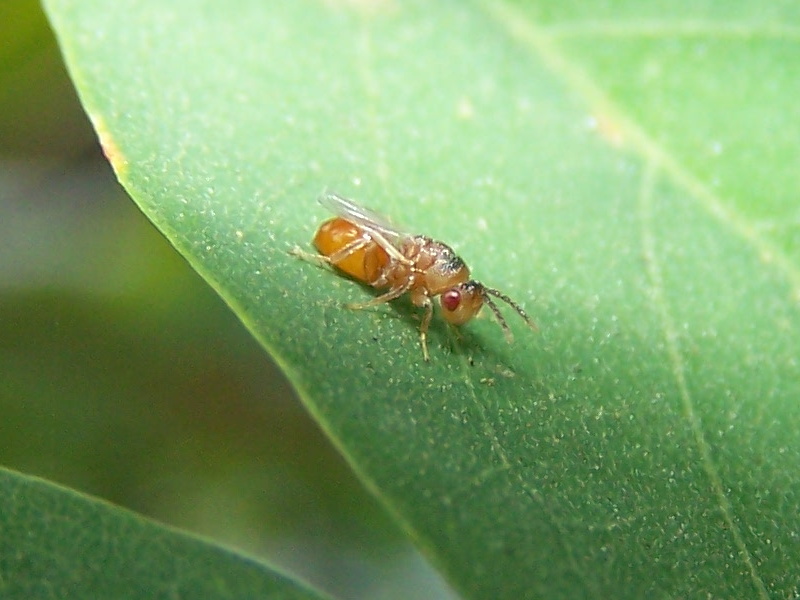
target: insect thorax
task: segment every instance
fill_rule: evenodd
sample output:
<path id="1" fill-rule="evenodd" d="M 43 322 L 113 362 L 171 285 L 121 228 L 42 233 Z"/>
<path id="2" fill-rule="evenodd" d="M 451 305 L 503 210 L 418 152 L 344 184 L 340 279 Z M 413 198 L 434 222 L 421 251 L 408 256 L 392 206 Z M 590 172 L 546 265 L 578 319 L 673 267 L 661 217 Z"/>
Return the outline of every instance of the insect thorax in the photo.
<path id="1" fill-rule="evenodd" d="M 407 242 L 403 249 L 403 254 L 414 262 L 414 269 L 423 277 L 429 295 L 434 296 L 456 284 L 466 282 L 469 278 L 469 270 L 461 258 L 447 245 L 424 236 L 416 236 Z"/>

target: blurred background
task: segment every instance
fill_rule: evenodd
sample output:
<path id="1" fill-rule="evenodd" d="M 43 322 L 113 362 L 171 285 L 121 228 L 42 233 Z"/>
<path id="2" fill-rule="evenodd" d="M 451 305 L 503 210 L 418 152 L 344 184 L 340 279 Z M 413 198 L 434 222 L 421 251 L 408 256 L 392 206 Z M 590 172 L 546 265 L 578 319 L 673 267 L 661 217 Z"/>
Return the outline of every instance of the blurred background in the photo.
<path id="1" fill-rule="evenodd" d="M 76 97 L 41 7 L 33 0 L 7 0 L 0 4 L 0 209 L 0 465 L 46 478 L 277 563 L 340 598 L 454 598 L 443 582 L 407 542 L 311 421 L 281 373 L 224 304 L 156 231 L 118 185 Z"/>

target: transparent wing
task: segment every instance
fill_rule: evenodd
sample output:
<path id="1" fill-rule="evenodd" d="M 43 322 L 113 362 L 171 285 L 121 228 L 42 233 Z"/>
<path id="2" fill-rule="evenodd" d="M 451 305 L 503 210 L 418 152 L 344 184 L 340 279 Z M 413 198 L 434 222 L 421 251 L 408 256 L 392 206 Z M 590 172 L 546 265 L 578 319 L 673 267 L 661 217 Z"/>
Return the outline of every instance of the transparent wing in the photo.
<path id="1" fill-rule="evenodd" d="M 398 243 L 402 240 L 412 237 L 407 233 L 400 231 L 383 216 L 352 201 L 330 192 L 325 192 L 319 198 L 319 202 L 335 214 L 358 225 L 364 229 L 375 231 L 381 234 L 393 243 Z"/>

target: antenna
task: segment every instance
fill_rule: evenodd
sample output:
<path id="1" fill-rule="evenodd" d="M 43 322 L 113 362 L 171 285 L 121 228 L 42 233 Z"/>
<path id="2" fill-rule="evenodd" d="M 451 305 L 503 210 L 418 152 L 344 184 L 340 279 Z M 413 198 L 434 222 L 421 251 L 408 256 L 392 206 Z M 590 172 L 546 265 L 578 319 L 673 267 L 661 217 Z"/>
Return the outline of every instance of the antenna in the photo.
<path id="1" fill-rule="evenodd" d="M 513 335 L 505 319 L 500 312 L 496 304 L 489 296 L 493 296 L 503 301 L 513 308 L 532 330 L 538 331 L 538 327 L 521 307 L 521 306 L 506 295 L 495 289 L 481 285 L 483 293 L 483 299 L 492 311 L 500 324 L 508 341 L 513 341 Z"/>

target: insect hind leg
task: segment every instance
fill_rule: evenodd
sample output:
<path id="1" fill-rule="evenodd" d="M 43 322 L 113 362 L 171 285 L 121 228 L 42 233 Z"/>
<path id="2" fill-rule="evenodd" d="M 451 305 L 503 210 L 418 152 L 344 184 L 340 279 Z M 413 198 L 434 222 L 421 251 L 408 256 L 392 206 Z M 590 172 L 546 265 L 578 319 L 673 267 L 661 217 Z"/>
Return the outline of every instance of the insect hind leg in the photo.
<path id="1" fill-rule="evenodd" d="M 308 252 L 295 245 L 288 250 L 288 254 L 295 257 L 322 267 L 329 266 L 328 257 L 319 254 Z"/>
<path id="2" fill-rule="evenodd" d="M 331 264 L 335 265 L 344 260 L 356 252 L 366 247 L 372 241 L 370 238 L 362 236 L 354 240 L 335 252 L 324 258 Z"/>
<path id="3" fill-rule="evenodd" d="M 322 266 L 334 266 L 352 254 L 365 247 L 371 241 L 362 237 L 355 240 L 349 243 L 329 256 L 322 255 L 322 254 L 306 252 L 296 245 L 287 252 L 291 255 L 306 261 Z"/>

